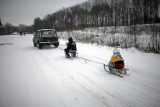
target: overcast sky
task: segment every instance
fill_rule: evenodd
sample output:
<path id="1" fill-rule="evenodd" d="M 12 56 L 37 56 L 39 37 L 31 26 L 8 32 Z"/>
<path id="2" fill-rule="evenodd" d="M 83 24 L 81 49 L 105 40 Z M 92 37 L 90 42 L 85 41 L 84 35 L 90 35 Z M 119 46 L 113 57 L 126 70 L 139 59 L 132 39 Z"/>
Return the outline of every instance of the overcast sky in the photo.
<path id="1" fill-rule="evenodd" d="M 13 24 L 11 25 L 18 26 L 20 24 L 30 25 L 34 23 L 33 22 L 34 18 L 40 17 L 41 18 L 45 17 L 48 14 L 50 14 L 55 12 L 64 7 L 67 7 L 78 4 L 88 0 L 0 0 L 0 18 L 3 24 L 8 23 L 6 22 Z"/>

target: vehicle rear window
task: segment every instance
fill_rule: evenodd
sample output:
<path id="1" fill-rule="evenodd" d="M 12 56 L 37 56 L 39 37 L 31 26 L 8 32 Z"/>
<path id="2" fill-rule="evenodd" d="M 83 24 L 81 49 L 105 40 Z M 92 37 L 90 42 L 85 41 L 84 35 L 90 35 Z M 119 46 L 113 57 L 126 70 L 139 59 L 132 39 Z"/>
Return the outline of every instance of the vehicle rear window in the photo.
<path id="1" fill-rule="evenodd" d="M 53 30 L 49 31 L 43 31 L 42 34 L 43 37 L 52 37 L 56 36 L 56 32 Z"/>

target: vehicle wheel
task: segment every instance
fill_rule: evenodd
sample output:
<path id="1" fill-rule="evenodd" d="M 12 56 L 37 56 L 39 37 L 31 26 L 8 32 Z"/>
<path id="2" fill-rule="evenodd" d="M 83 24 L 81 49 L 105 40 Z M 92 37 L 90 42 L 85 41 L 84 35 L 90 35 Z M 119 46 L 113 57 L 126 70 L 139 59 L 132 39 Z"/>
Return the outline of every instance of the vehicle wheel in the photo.
<path id="1" fill-rule="evenodd" d="M 60 45 L 57 44 L 55 44 L 55 48 L 56 48 Z"/>
<path id="2" fill-rule="evenodd" d="M 39 49 L 42 49 L 42 44 L 39 44 Z"/>
<path id="3" fill-rule="evenodd" d="M 35 43 L 33 43 L 34 47 L 36 47 L 38 45 Z"/>

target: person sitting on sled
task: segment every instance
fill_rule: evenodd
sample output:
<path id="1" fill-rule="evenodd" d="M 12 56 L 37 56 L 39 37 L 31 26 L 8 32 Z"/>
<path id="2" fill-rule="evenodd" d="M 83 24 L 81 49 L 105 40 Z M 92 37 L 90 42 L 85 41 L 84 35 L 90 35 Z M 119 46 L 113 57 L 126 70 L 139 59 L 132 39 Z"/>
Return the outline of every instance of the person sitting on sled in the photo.
<path id="1" fill-rule="evenodd" d="M 77 50 L 75 40 L 74 42 L 71 36 L 68 40 L 68 41 L 67 45 L 66 43 L 67 47 L 68 48 L 64 49 L 65 53 L 65 56 L 68 58 L 70 58 L 69 52 L 73 51 L 76 52 Z M 73 53 L 73 57 L 77 56 L 76 55 L 76 53 Z"/>
<path id="2" fill-rule="evenodd" d="M 113 69 L 123 69 L 124 67 L 124 60 L 119 51 L 116 47 L 113 51 L 113 55 L 110 60 L 108 64 L 110 74 L 111 73 L 117 74 L 118 72 L 115 70 Z"/>

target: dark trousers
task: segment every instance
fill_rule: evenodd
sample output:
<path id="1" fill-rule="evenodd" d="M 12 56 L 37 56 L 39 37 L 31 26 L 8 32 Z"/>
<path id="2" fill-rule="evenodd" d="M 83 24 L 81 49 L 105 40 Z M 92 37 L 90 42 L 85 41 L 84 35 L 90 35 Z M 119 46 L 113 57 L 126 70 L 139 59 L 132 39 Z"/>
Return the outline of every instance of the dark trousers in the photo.
<path id="1" fill-rule="evenodd" d="M 65 56 L 69 58 L 70 58 L 70 54 L 68 53 L 72 50 L 68 50 L 67 47 L 65 50 L 64 48 Z M 76 57 L 76 53 L 72 53 L 72 57 Z"/>
<path id="2" fill-rule="evenodd" d="M 69 50 L 68 49 L 64 49 L 64 50 L 66 57 L 70 57 L 69 52 Z"/>

